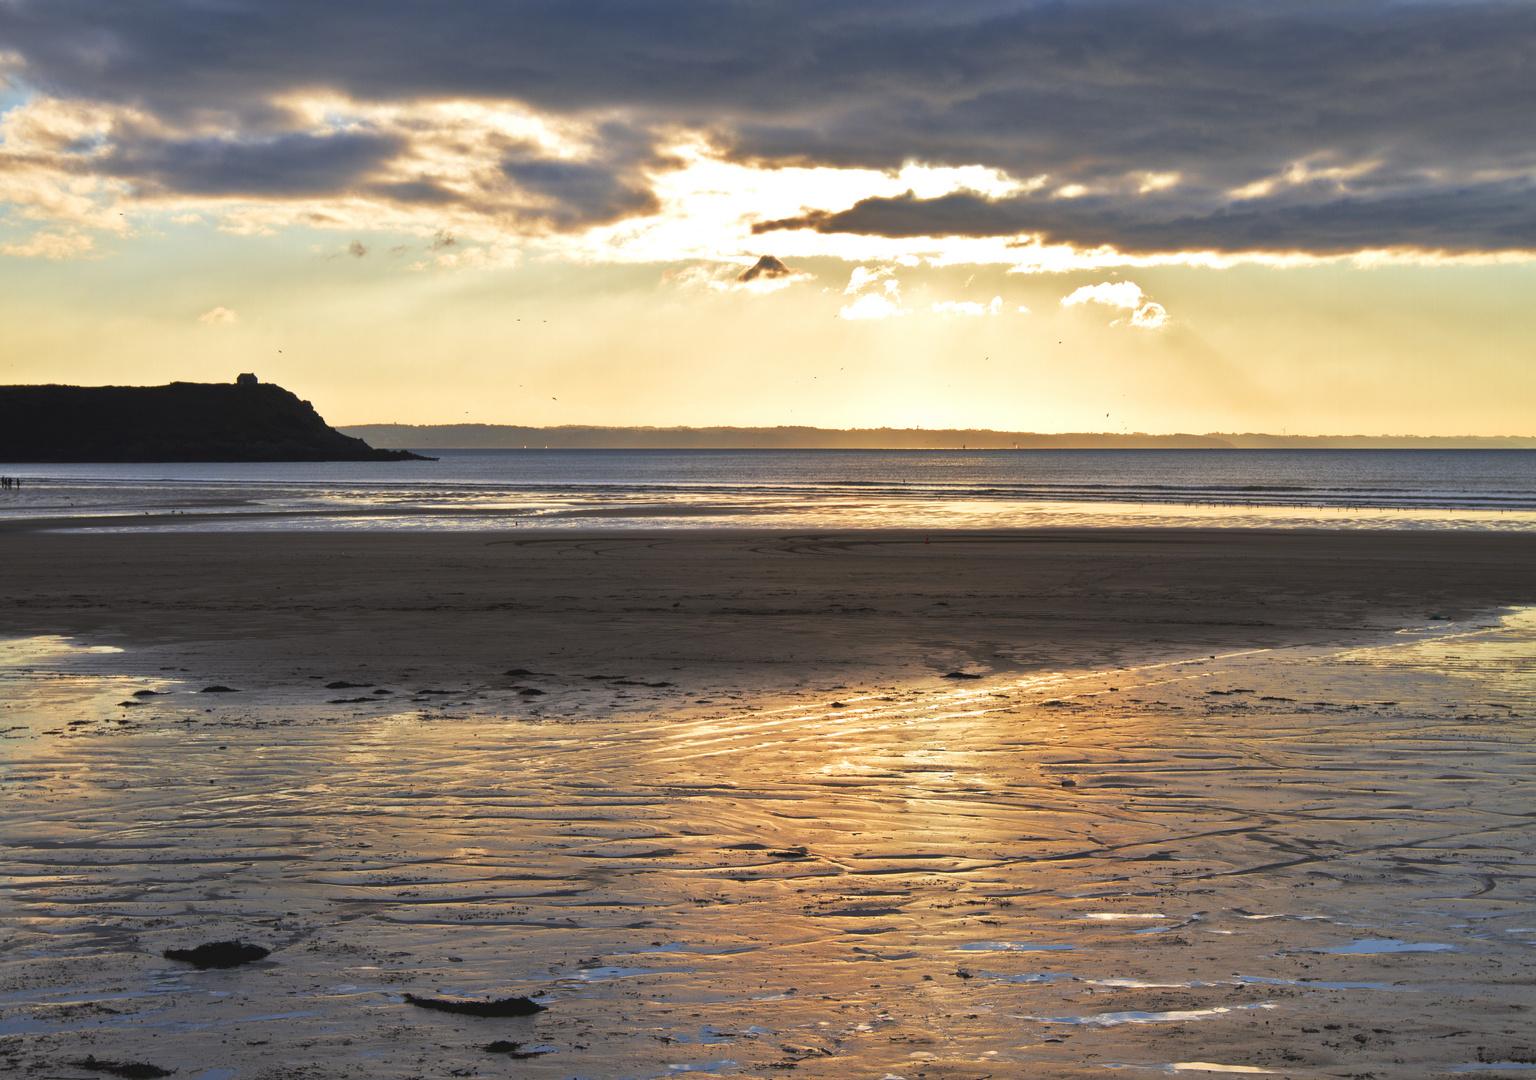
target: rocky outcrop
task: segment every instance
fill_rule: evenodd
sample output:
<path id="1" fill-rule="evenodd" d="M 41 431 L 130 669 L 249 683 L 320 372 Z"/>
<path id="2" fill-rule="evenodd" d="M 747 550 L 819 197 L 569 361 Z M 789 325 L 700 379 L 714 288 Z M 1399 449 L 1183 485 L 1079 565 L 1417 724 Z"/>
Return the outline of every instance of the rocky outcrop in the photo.
<path id="1" fill-rule="evenodd" d="M 422 459 L 407 451 L 375 449 L 362 439 L 346 436 L 327 425 L 309 402 L 274 384 L 260 384 L 253 375 L 242 375 L 236 384 L 175 383 L 154 387 L 37 385 L 0 387 L 0 461 L 15 463 L 62 462 L 142 462 L 385 461 Z"/>

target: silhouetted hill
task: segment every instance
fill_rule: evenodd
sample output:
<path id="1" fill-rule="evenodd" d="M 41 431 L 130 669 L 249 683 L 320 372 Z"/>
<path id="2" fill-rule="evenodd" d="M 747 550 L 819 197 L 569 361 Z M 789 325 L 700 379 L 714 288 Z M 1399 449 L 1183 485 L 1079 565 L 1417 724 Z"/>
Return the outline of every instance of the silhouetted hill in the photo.
<path id="1" fill-rule="evenodd" d="M 39 385 L 0 387 L 0 462 L 379 461 L 420 459 L 408 451 L 382 450 L 330 428 L 309 403 L 277 385 L 259 384 L 253 376 L 242 376 L 237 384 L 174 383 L 156 387 Z"/>

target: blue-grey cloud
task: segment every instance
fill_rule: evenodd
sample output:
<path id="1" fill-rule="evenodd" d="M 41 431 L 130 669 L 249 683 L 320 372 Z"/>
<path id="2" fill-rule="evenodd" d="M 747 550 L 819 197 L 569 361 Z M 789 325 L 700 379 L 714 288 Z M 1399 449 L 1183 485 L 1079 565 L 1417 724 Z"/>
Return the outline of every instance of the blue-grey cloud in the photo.
<path id="1" fill-rule="evenodd" d="M 751 227 L 754 234 L 796 229 L 900 238 L 943 236 L 988 237 L 1024 235 L 1085 246 L 1109 245 L 1126 254 L 1147 254 L 1175 249 L 1226 252 L 1260 251 L 1341 254 L 1392 245 L 1458 253 L 1505 249 L 1536 250 L 1536 184 L 1523 180 L 1472 185 L 1446 190 L 1397 192 L 1376 196 L 1339 195 L 1311 201 L 1276 199 L 1225 200 L 1210 192 L 1204 201 L 1190 195 L 1158 199 L 1087 197 L 1067 199 L 1026 195 L 994 199 L 966 191 L 924 200 L 912 195 L 865 199 L 842 211 L 813 210 L 790 218 L 760 222 Z"/>
<path id="2" fill-rule="evenodd" d="M 541 157 L 524 149 L 511 153 L 501 162 L 500 169 L 524 191 L 550 199 L 552 207 L 540 216 L 556 227 L 572 227 L 605 222 L 654 211 L 659 204 L 639 168 L 645 164 L 658 164 L 650 136 L 628 125 L 611 123 L 601 126 L 596 142 L 599 153 L 593 160 L 573 161 Z"/>
<path id="3" fill-rule="evenodd" d="M 904 162 L 986 166 L 1088 188 L 1094 201 L 1018 197 L 996 206 L 979 197 L 827 209 L 841 226 L 930 231 L 947 219 L 960 231 L 1038 229 L 1058 239 L 1139 249 L 1261 246 L 1319 251 L 1365 246 L 1528 248 L 1536 157 L 1536 4 L 1487 0 L 1271 0 L 1262 4 L 1216 0 L 831 0 L 814 6 L 782 0 L 582 0 L 461 0 L 449 9 L 403 0 L 13 0 L 0 6 L 0 47 L 22 54 L 26 85 L 59 96 L 134 104 L 173 123 L 217 115 L 238 130 L 240 145 L 291 137 L 275 98 L 295 88 L 329 87 L 368 101 L 464 96 L 513 98 L 556 113 L 623 108 L 633 123 L 612 154 L 574 165 L 508 155 L 505 174 L 525 189 L 554 199 L 556 226 L 646 212 L 650 196 L 635 171 L 634 132 L 666 126 L 699 128 L 743 161 L 897 168 Z M 233 183 L 239 155 L 190 154 L 154 167 L 158 182 L 200 192 Z M 1366 168 L 1342 183 L 1282 185 L 1260 197 L 1230 195 L 1307 160 Z M 291 183 L 279 169 L 250 161 L 260 190 L 308 190 L 348 171 L 308 163 L 296 152 Z M 1135 173 L 1178 174 L 1179 184 L 1147 195 L 1125 179 Z M 425 176 L 415 202 L 447 190 Z"/>
<path id="4" fill-rule="evenodd" d="M 290 197 L 324 195 L 347 191 L 363 176 L 400 150 L 398 137 L 359 133 L 345 133 L 325 136 L 291 133 L 251 140 L 223 138 L 169 139 L 124 133 L 116 140 L 112 151 L 95 164 L 102 172 L 158 190 L 206 196 L 249 195 Z"/>
<path id="5" fill-rule="evenodd" d="M 461 196 L 455 192 L 430 179 L 367 184 L 366 192 L 395 202 L 422 205 L 445 205 L 461 201 Z"/>

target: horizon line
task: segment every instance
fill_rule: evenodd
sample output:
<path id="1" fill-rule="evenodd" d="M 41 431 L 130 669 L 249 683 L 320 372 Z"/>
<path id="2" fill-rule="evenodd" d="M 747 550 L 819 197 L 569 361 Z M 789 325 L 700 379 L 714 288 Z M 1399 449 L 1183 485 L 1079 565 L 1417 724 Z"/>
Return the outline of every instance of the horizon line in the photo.
<path id="1" fill-rule="evenodd" d="M 1208 449 L 1360 448 L 1401 449 L 1536 449 L 1536 435 L 1312 435 L 1254 432 L 1043 432 L 974 428 L 874 427 L 828 428 L 805 425 L 746 426 L 742 425 L 688 426 L 568 424 L 546 426 L 461 422 L 442 424 L 373 423 L 336 425 L 336 429 L 369 442 L 423 449 L 505 449 L 530 448 L 653 449 L 1099 449 L 1123 448 Z"/>

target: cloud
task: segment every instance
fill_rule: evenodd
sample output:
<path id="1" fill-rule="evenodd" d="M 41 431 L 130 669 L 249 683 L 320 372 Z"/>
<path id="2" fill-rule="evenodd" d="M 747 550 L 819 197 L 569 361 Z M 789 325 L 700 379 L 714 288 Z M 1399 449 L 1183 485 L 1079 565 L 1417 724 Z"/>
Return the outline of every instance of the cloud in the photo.
<path id="1" fill-rule="evenodd" d="M 839 313 L 843 319 L 878 319 L 907 314 L 911 311 L 900 306 L 901 301 L 899 280 L 888 276 L 889 272 L 870 272 L 859 266 L 855 271 L 845 294 L 858 288 L 866 288 L 884 278 L 883 290 L 879 292 L 865 292 L 851 303 L 842 307 Z"/>
<path id="2" fill-rule="evenodd" d="M 1142 303 L 1143 295 L 1141 288 L 1132 281 L 1106 282 L 1090 286 L 1082 286 L 1061 300 L 1062 306 L 1073 306 L 1088 303 L 1099 303 L 1111 306 L 1134 309 Z"/>
<path id="3" fill-rule="evenodd" d="M 640 247 L 681 259 L 742 250 L 745 230 L 794 238 L 775 249 L 893 260 L 916 241 L 946 260 L 979 248 L 955 242 L 964 237 L 1152 257 L 1194 252 L 1336 255 L 1383 249 L 1476 254 L 1536 250 L 1536 87 L 1528 63 L 1536 44 L 1536 5 L 1485 0 L 1292 0 L 1236 5 L 1216 0 L 1016 0 L 829 0 L 812 10 L 787 0 L 699 8 L 697 0 L 462 2 L 451 18 L 408 0 L 268 0 L 260 4 L 29 0 L 0 4 L 0 69 L 28 102 L 0 125 L 0 198 L 42 219 L 111 228 L 117 202 L 242 202 L 243 222 L 301 223 L 302 201 L 326 200 L 317 228 L 401 227 L 523 242 L 555 235 L 571 258 L 636 257 Z M 701 170 L 729 163 L 747 174 L 823 173 L 821 188 L 774 206 L 749 205 L 737 189 L 694 186 L 684 206 L 666 179 L 690 146 Z M 702 216 L 742 225 L 708 249 Z M 47 110 L 70 123 L 33 124 Z"/>
<path id="4" fill-rule="evenodd" d="M 661 276 L 661 283 L 684 289 L 704 289 L 711 292 L 764 294 L 774 292 L 798 282 L 814 279 L 815 275 L 806 270 L 789 266 L 775 256 L 763 255 L 750 265 L 743 267 L 740 261 L 701 261 L 684 267 L 666 269 Z"/>
<path id="5" fill-rule="evenodd" d="M 230 232 L 259 233 L 294 224 L 323 228 L 399 228 L 436 233 L 450 227 L 488 241 L 584 230 L 658 210 L 652 180 L 677 164 L 659 152 L 649 131 L 601 117 L 576 121 L 533 113 L 517 103 L 364 103 L 326 93 L 285 97 L 279 121 L 293 131 L 243 133 L 230 117 L 199 118 L 177 125 L 134 106 L 73 101 L 37 95 L 0 116 L 0 198 L 31 216 L 122 232 L 125 214 L 150 210 L 213 214 Z"/>
<path id="6" fill-rule="evenodd" d="M 851 273 L 850 279 L 844 290 L 844 295 L 855 294 L 867 286 L 883 279 L 890 278 L 894 272 L 888 268 L 878 267 L 873 269 L 862 266 L 856 266 Z"/>
<path id="7" fill-rule="evenodd" d="M 559 227 L 587 226 L 655 212 L 660 206 L 646 174 L 646 167 L 663 167 L 650 136 L 635 127 L 610 120 L 594 132 L 586 160 L 553 159 L 534 150 L 519 150 L 501 161 L 501 170 L 525 192 L 550 200 L 548 219 Z"/>
<path id="8" fill-rule="evenodd" d="M 744 283 L 751 282 L 760 278 L 769 280 L 789 277 L 801 272 L 787 267 L 782 261 L 771 255 L 763 255 L 750 267 L 737 276 L 737 281 Z"/>
<path id="9" fill-rule="evenodd" d="M 402 149 L 402 140 L 396 136 L 366 132 L 327 134 L 294 132 L 255 141 L 224 137 L 175 139 L 122 130 L 115 132 L 112 149 L 95 160 L 95 167 L 106 175 L 124 179 L 149 192 L 209 196 L 251 195 L 290 198 L 329 194 L 347 190 Z"/>
<path id="10" fill-rule="evenodd" d="M 1162 305 L 1146 300 L 1142 290 L 1135 282 L 1123 281 L 1119 282 L 1102 282 L 1096 285 L 1080 287 L 1060 301 L 1063 306 L 1073 306 L 1091 303 L 1098 303 L 1131 311 L 1130 324 L 1143 329 L 1157 329 L 1167 324 L 1170 318 Z"/>
<path id="11" fill-rule="evenodd" d="M 238 316 L 236 312 L 222 306 L 217 306 L 198 317 L 198 322 L 207 325 L 225 325 L 232 324 L 238 321 Z"/>
<path id="12" fill-rule="evenodd" d="M 369 249 L 359 240 L 353 240 L 347 247 L 346 252 L 355 258 L 364 258 L 368 253 Z"/>
<path id="13" fill-rule="evenodd" d="M 962 191 L 924 200 L 912 193 L 866 198 L 841 211 L 811 210 L 796 216 L 755 223 L 754 235 L 791 229 L 901 239 L 960 237 L 1035 238 L 1046 244 L 1061 243 L 1089 249 L 1104 247 L 1133 256 L 1175 251 L 1298 253 L 1333 256 L 1384 248 L 1408 248 L 1452 252 L 1536 250 L 1536 180 L 1536 176 L 1469 183 L 1445 192 L 1407 191 L 1390 183 L 1285 187 L 1266 197 L 1217 190 L 1155 189 L 1145 192 L 1104 191 L 1066 198 L 1037 192 L 997 199 Z"/>
<path id="14" fill-rule="evenodd" d="M 799 281 L 814 279 L 814 275 L 804 269 L 790 267 L 773 255 L 762 255 L 752 266 L 722 281 L 718 274 L 729 272 L 729 267 L 720 268 L 710 282 L 710 288 L 717 290 L 741 290 L 761 294 L 773 292 Z"/>
<path id="15" fill-rule="evenodd" d="M 36 257 L 58 260 L 79 257 L 93 253 L 95 245 L 93 238 L 89 235 L 68 231 L 42 230 L 20 243 L 7 243 L 0 247 L 0 253 L 22 257 Z"/>
<path id="16" fill-rule="evenodd" d="M 880 319 L 910 313 L 899 306 L 899 296 L 896 302 L 884 295 L 877 293 L 866 293 L 850 304 L 842 307 L 839 313 L 841 318 L 853 320 L 870 319 Z"/>
<path id="17" fill-rule="evenodd" d="M 969 315 L 998 314 L 1002 312 L 1003 302 L 1000 296 L 995 296 L 989 304 L 985 305 L 976 302 L 952 301 L 932 302 L 931 309 L 936 313 L 950 315 Z"/>

